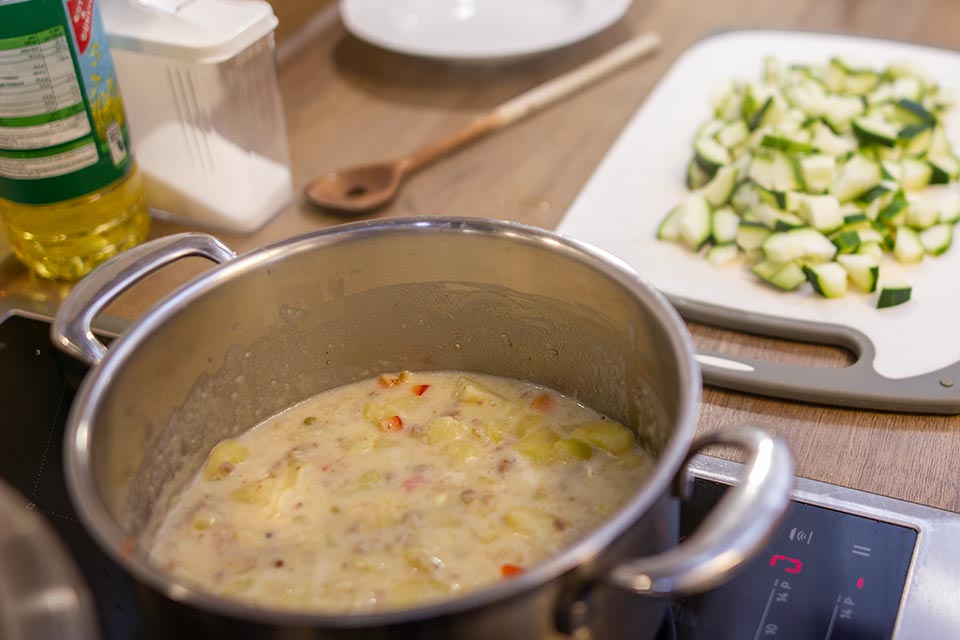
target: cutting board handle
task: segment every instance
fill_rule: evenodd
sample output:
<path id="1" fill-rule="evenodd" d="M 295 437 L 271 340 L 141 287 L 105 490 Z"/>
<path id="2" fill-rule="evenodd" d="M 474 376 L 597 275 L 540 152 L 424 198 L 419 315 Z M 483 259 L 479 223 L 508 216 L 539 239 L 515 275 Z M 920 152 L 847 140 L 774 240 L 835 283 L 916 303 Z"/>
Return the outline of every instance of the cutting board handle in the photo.
<path id="1" fill-rule="evenodd" d="M 706 384 L 763 395 L 815 403 L 879 410 L 950 415 L 960 414 L 960 362 L 936 371 L 909 378 L 893 379 L 881 375 L 873 367 L 876 351 L 874 345 L 863 333 L 846 326 L 793 320 L 744 312 L 692 301 L 670 297 L 671 301 L 686 320 L 751 333 L 812 343 L 836 345 L 848 348 L 856 354 L 858 360 L 850 366 L 837 368 L 796 365 L 701 350 L 697 355 Z"/>

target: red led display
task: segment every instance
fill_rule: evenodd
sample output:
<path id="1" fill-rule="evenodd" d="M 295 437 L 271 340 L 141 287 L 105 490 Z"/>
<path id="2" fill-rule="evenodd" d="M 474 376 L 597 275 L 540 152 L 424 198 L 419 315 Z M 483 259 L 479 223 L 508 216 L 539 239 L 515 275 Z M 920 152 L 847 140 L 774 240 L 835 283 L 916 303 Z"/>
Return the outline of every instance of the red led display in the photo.
<path id="1" fill-rule="evenodd" d="M 785 556 L 785 555 L 775 554 L 770 558 L 769 566 L 775 567 L 784 562 L 787 566 L 783 567 L 786 573 L 796 574 L 801 572 L 802 566 L 802 561 L 798 559 Z"/>

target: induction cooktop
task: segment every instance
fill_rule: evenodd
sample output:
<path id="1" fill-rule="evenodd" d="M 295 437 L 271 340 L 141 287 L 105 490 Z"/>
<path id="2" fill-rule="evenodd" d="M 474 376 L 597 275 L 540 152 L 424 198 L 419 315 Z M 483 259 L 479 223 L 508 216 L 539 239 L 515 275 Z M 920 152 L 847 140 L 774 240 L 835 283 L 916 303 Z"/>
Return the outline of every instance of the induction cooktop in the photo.
<path id="1" fill-rule="evenodd" d="M 895 639 L 955 640 L 960 637 L 960 555 L 955 550 L 960 543 L 960 516 L 953 513 L 823 483 L 798 478 L 789 517 L 767 547 L 729 583 L 709 593 L 674 601 L 658 635 L 665 640 L 866 640 Z M 58 351 L 50 342 L 48 321 L 19 312 L 0 314 L 0 406 L 4 407 L 0 433 L 0 476 L 25 496 L 24 508 L 42 512 L 64 542 L 92 590 L 104 640 L 130 640 L 147 636 L 139 610 L 135 584 L 92 541 L 74 512 L 64 485 L 61 450 L 64 425 L 73 396 L 86 370 L 81 364 Z M 681 507 L 681 537 L 690 535 L 741 471 L 739 464 L 700 455 L 694 459 L 692 495 Z"/>

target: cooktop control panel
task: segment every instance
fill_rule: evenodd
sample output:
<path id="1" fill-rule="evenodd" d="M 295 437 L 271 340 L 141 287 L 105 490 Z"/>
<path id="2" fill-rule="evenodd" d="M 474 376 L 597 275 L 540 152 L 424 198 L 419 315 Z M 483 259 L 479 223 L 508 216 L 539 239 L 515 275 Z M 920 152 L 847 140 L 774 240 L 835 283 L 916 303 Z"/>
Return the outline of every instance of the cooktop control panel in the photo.
<path id="1" fill-rule="evenodd" d="M 960 600 L 956 596 L 960 570 L 960 556 L 955 549 L 960 536 L 960 514 L 812 480 L 796 478 L 792 508 L 779 532 L 748 567 L 726 584 L 704 595 L 673 602 L 671 633 L 662 637 L 683 640 L 715 639 L 748 640 L 792 639 L 815 640 L 914 640 L 948 640 L 960 637 Z M 696 456 L 690 466 L 694 479 L 692 497 L 681 509 L 681 536 L 691 533 L 727 488 L 743 474 L 743 465 L 707 456 Z"/>
<path id="2" fill-rule="evenodd" d="M 787 521 L 778 534 L 750 566 L 730 582 L 705 596 L 687 598 L 672 607 L 678 638 L 694 640 L 724 638 L 767 640 L 882 640 L 892 636 L 918 533 L 910 528 L 795 501 Z M 699 478 L 694 483 L 692 498 L 682 507 L 681 536 L 693 532 L 727 488 L 727 484 Z"/>

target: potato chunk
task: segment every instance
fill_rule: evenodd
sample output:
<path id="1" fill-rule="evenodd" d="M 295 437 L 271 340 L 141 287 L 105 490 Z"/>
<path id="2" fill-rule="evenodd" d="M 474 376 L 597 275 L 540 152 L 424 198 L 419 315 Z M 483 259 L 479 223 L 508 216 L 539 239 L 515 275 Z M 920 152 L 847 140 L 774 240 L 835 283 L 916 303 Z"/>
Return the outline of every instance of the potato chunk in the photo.
<path id="1" fill-rule="evenodd" d="M 452 442 L 463 435 L 467 432 L 467 427 L 460 421 L 450 416 L 441 416 L 431 420 L 423 429 L 424 437 L 428 443 L 433 444 Z"/>
<path id="2" fill-rule="evenodd" d="M 502 396 L 478 383 L 468 378 L 459 378 L 456 395 L 459 400 L 465 403 L 480 404 L 501 401 L 505 399 Z"/>
<path id="3" fill-rule="evenodd" d="M 231 492 L 230 497 L 232 501 L 260 506 L 265 506 L 271 503 L 279 491 L 279 482 L 277 478 L 273 477 L 268 477 L 260 480 L 248 483 Z"/>
<path id="4" fill-rule="evenodd" d="M 631 449 L 636 442 L 633 432 L 620 424 L 610 421 L 600 421 L 579 426 L 572 431 L 571 436 L 584 441 L 596 447 L 604 450 L 614 455 L 622 455 Z"/>
<path id="5" fill-rule="evenodd" d="M 504 517 L 505 523 L 513 530 L 525 536 L 532 538 L 547 538 L 552 537 L 563 528 L 559 525 L 560 521 L 554 514 L 532 507 L 518 506 L 508 509 Z"/>
<path id="6" fill-rule="evenodd" d="M 587 443 L 582 440 L 574 438 L 565 438 L 559 440 L 554 443 L 554 447 L 557 457 L 564 462 L 570 462 L 586 460 L 590 459 L 593 455 L 593 448 Z"/>
<path id="7" fill-rule="evenodd" d="M 221 442 L 213 448 L 204 469 L 203 475 L 206 480 L 211 481 L 221 480 L 231 473 L 237 465 L 249 457 L 249 451 L 245 446 L 236 440 L 229 439 Z"/>
<path id="8" fill-rule="evenodd" d="M 470 461 L 476 458 L 479 454 L 478 448 L 472 442 L 461 440 L 450 442 L 444 449 L 444 453 L 454 462 L 458 464 L 462 464 Z"/>
<path id="9" fill-rule="evenodd" d="M 367 402 L 362 409 L 362 414 L 365 421 L 379 428 L 381 424 L 384 420 L 392 415 L 387 407 L 383 405 L 371 402 Z"/>
<path id="10" fill-rule="evenodd" d="M 299 465 L 288 463 L 275 475 L 270 475 L 265 478 L 245 484 L 231 492 L 230 497 L 232 501 L 259 506 L 266 506 L 272 504 L 280 495 L 284 491 L 293 487 L 296 482 L 299 472 Z"/>
<path id="11" fill-rule="evenodd" d="M 536 414 L 526 414 L 518 417 L 514 425 L 514 431 L 517 437 L 522 437 L 534 430 L 540 427 L 543 421 L 543 417 Z"/>
<path id="12" fill-rule="evenodd" d="M 532 462 L 536 464 L 548 464 L 556 461 L 558 453 L 554 445 L 560 438 L 556 433 L 546 427 L 529 433 L 516 442 L 516 447 L 517 451 Z"/>

